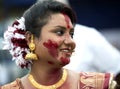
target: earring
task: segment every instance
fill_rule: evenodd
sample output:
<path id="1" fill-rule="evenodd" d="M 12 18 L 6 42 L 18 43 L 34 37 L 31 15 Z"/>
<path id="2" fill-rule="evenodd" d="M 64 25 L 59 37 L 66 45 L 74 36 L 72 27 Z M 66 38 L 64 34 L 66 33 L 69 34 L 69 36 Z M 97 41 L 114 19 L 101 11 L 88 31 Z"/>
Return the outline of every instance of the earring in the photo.
<path id="1" fill-rule="evenodd" d="M 38 60 L 37 56 L 34 52 L 35 49 L 35 45 L 33 41 L 33 34 L 31 37 L 31 41 L 29 45 L 30 51 L 30 53 L 26 54 L 25 59 L 28 60 Z"/>

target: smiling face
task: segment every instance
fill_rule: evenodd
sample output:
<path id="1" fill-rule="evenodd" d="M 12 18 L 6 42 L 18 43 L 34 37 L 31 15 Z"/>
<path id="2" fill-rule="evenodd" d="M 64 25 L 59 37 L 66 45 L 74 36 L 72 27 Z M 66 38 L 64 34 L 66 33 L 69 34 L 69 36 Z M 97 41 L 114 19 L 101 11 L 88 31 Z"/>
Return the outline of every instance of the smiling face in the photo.
<path id="1" fill-rule="evenodd" d="M 70 61 L 70 57 L 75 47 L 75 44 L 72 38 L 74 31 L 73 26 L 68 16 L 64 14 L 60 13 L 56 14 L 51 15 L 51 16 L 47 24 L 43 26 L 39 39 L 35 39 L 35 42 L 36 48 L 35 52 L 38 56 L 39 60 L 47 63 L 51 65 L 55 65 L 56 63 L 63 66 L 69 63 Z"/>

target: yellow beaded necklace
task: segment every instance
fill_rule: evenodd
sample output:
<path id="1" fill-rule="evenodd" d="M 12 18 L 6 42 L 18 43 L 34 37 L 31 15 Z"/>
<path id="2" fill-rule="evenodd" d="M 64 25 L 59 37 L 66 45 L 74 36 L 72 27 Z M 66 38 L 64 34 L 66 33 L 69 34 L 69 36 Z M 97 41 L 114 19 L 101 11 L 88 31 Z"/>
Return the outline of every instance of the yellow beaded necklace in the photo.
<path id="1" fill-rule="evenodd" d="M 43 85 L 40 84 L 36 82 L 31 74 L 29 74 L 28 78 L 32 85 L 38 89 L 56 89 L 62 85 L 65 81 L 67 78 L 67 72 L 64 68 L 62 78 L 56 83 L 52 85 L 47 86 Z"/>

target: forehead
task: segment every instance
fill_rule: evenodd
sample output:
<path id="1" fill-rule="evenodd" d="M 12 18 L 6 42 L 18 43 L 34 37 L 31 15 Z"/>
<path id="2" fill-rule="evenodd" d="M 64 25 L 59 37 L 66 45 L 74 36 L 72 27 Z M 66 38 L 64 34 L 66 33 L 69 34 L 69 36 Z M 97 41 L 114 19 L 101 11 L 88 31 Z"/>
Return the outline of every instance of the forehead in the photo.
<path id="1" fill-rule="evenodd" d="M 58 13 L 56 14 L 51 15 L 49 20 L 47 24 L 47 25 L 52 26 L 59 26 L 57 25 L 62 26 L 66 27 L 68 24 L 69 24 L 72 29 L 73 27 L 72 23 L 69 17 L 67 18 L 68 20 L 68 22 L 66 21 L 66 16 L 65 15 L 61 13 Z"/>

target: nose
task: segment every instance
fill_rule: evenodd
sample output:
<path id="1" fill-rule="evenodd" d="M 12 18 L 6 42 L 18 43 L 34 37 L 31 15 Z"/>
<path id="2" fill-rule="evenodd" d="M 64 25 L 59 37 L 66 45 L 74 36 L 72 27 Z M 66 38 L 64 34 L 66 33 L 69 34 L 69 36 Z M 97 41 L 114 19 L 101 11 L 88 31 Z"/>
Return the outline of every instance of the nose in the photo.
<path id="1" fill-rule="evenodd" d="M 71 49 L 74 49 L 76 45 L 72 37 L 70 36 L 72 35 L 69 35 L 65 36 L 64 42 L 65 44 L 66 45 L 71 47 Z"/>

